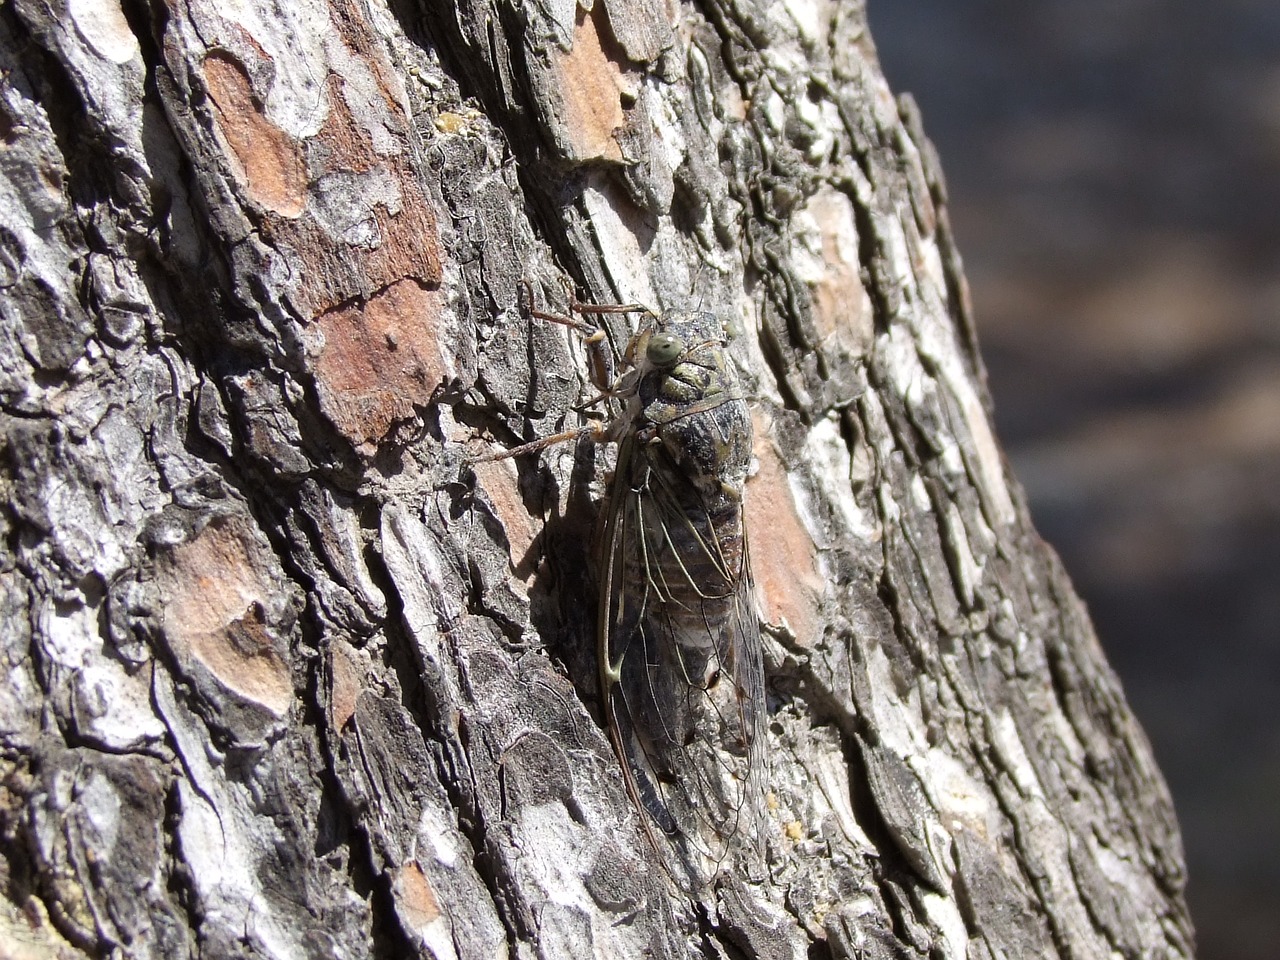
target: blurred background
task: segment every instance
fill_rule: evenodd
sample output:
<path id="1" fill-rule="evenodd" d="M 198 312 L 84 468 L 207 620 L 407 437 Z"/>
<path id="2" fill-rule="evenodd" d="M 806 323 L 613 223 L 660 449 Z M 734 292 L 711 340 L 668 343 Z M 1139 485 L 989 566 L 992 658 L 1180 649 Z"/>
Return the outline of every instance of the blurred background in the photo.
<path id="1" fill-rule="evenodd" d="M 948 182 L 953 222 L 970 283 L 1002 441 L 1030 498 L 1038 529 L 1063 557 L 1173 790 L 1183 832 L 1200 960 L 1280 959 L 1280 1 L 1254 0 L 867 0 L 873 36 L 892 89 L 916 96 Z"/>

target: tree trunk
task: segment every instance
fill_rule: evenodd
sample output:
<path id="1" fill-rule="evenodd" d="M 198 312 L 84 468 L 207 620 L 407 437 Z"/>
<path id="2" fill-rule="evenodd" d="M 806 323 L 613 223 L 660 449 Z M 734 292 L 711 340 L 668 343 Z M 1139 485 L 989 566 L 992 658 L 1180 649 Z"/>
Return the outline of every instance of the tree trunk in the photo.
<path id="1" fill-rule="evenodd" d="M 1166 787 L 1056 557 L 1037 537 L 996 440 L 940 173 L 910 99 L 894 99 L 880 74 L 861 3 L 750 0 L 545 2 L 209 1 L 17 0 L 0 9 L 4 485 L 2 755 L 3 955 L 358 957 L 1190 957 L 1181 844 Z M 727 352 L 751 398 L 756 462 L 744 494 L 768 680 L 757 797 L 760 845 L 711 864 L 691 861 L 628 793 L 597 682 L 595 536 L 612 454 L 606 445 L 564 442 L 534 456 L 476 462 L 476 457 L 582 425 L 594 412 L 582 337 L 530 314 L 524 279 L 542 311 L 565 313 L 567 280 L 585 301 L 713 311 L 737 334 Z M 617 343 L 640 317 L 605 317 Z"/>

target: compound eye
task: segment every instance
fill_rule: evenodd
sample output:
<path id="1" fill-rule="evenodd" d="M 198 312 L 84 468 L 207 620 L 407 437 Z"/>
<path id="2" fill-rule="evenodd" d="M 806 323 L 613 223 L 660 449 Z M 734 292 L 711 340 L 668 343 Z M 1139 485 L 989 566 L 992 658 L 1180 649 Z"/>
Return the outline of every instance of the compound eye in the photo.
<path id="1" fill-rule="evenodd" d="M 656 367 L 669 367 L 675 364 L 685 349 L 682 341 L 677 337 L 668 333 L 656 333 L 649 338 L 646 348 L 646 359 Z"/>

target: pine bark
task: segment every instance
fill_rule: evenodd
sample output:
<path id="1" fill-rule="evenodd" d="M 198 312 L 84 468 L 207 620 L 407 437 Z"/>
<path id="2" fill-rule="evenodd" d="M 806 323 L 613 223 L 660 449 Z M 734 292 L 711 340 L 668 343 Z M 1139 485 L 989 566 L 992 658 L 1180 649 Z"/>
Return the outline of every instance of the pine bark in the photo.
<path id="1" fill-rule="evenodd" d="M 997 442 L 940 171 L 911 99 L 889 93 L 859 3 L 767 0 L 512 2 L 16 0 L 0 9 L 1 394 L 6 498 L 0 554 L 5 682 L 0 688 L 0 942 L 3 956 L 262 957 L 1191 957 L 1180 838 L 1166 787 L 1064 572 L 1035 530 Z M 610 453 L 589 443 L 555 445 L 542 456 L 472 464 L 472 457 L 579 426 L 592 393 L 579 337 L 529 315 L 525 279 L 543 307 L 565 309 L 565 281 L 587 301 L 714 311 L 737 332 L 731 358 L 751 388 L 757 467 L 746 488 L 747 523 L 764 627 L 768 701 L 763 871 L 725 866 L 682 890 L 630 799 L 604 729 L 596 675 L 592 549 Z"/>

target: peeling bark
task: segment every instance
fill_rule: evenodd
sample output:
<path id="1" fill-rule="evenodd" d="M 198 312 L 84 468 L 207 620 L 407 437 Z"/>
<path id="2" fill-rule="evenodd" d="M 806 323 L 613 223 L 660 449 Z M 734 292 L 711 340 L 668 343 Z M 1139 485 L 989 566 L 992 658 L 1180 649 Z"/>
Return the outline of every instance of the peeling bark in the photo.
<path id="1" fill-rule="evenodd" d="M 1 410 L 4 426 L 2 771 L 0 936 L 34 956 L 303 956 L 1190 957 L 1181 842 L 1166 788 L 1063 571 L 1036 533 L 996 441 L 940 171 L 911 100 L 889 94 L 858 3 L 542 3 L 316 0 L 276 3 L 17 0 L 0 10 Z M 560 310 L 566 278 L 592 302 L 712 309 L 736 331 L 731 358 L 752 391 L 758 468 L 747 484 L 747 521 L 766 636 L 768 708 L 763 870 L 730 861 L 681 890 L 672 847 L 651 847 L 599 718 L 591 547 L 610 454 L 587 443 L 558 445 L 539 457 L 468 465 L 468 457 L 574 428 L 590 395 L 581 341 L 525 310 L 522 279 Z"/>

